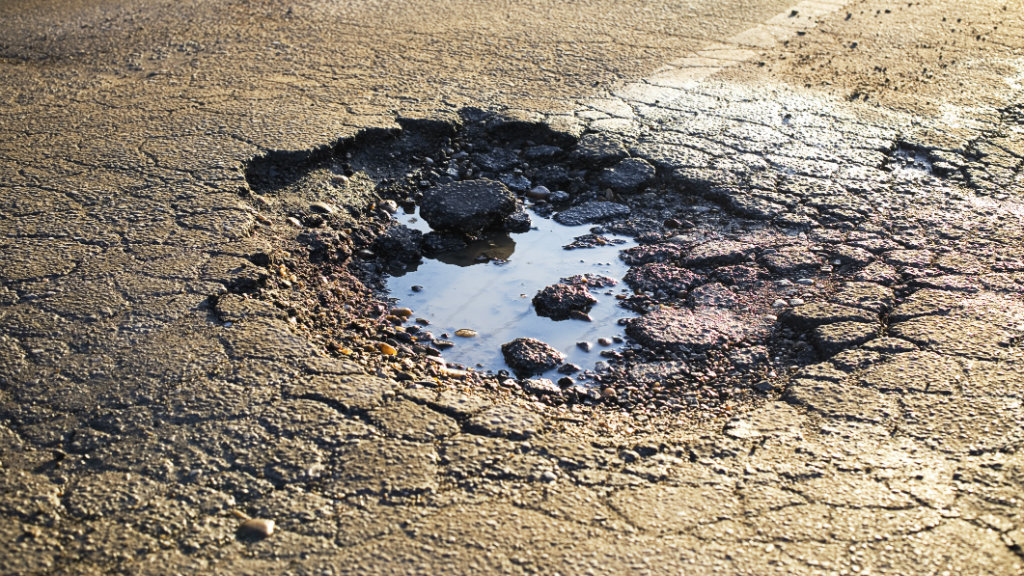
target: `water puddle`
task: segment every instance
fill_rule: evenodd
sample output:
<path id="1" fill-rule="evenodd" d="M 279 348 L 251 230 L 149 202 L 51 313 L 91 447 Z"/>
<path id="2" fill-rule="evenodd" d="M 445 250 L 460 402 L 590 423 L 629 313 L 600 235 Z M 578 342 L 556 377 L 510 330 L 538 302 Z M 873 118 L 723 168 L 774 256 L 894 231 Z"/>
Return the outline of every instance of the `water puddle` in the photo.
<path id="1" fill-rule="evenodd" d="M 422 330 L 428 330 L 436 337 L 454 342 L 455 346 L 443 351 L 442 357 L 450 364 L 493 371 L 508 369 L 500 350 L 501 345 L 519 337 L 537 338 L 567 355 L 566 361 L 587 370 L 598 366 L 601 351 L 620 347 L 623 329 L 618 320 L 635 316 L 633 312 L 619 306 L 615 295 L 632 293 L 622 282 L 629 267 L 618 258 L 619 251 L 636 245 L 633 240 L 609 235 L 603 237 L 622 243 L 567 250 L 563 248 L 576 238 L 591 233 L 591 225 L 568 227 L 532 213 L 533 229 L 524 234 L 500 235 L 476 243 L 467 250 L 444 255 L 437 259 L 426 259 L 415 269 L 388 279 L 388 290 L 399 306 L 411 308 L 414 318 L 426 320 L 430 325 L 420 324 Z M 575 319 L 557 321 L 537 315 L 531 301 L 538 291 L 567 277 L 587 273 L 608 276 L 620 284 L 590 291 L 598 301 L 590 311 L 591 322 Z M 413 213 L 399 218 L 404 225 L 427 232 L 430 228 Z M 456 336 L 456 330 L 471 329 L 478 335 L 469 338 Z M 594 347 L 589 353 L 578 346 L 577 342 L 590 342 Z M 603 346 L 604 339 L 611 340 L 613 344 Z"/>

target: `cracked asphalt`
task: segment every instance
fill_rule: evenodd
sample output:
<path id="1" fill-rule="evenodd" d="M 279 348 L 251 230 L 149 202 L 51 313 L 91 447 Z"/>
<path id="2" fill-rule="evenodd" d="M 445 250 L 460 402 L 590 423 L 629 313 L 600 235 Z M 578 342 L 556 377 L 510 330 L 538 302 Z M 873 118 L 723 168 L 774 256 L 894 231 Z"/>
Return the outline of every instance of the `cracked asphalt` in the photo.
<path id="1" fill-rule="evenodd" d="M 736 3 L 531 2 L 497 6 L 455 2 L 8 2 L 0 6 L 0 168 L 0 554 L 7 574 L 339 573 L 439 573 L 1023 574 L 1024 570 L 1024 79 L 1024 5 L 1020 1 L 888 3 L 874 0 Z M 310 326 L 265 298 L 249 297 L 276 270 L 258 257 L 292 250 L 300 229 L 252 193 L 245 169 L 273 150 L 302 155 L 373 128 L 397 128 L 396 118 L 450 118 L 469 106 L 576 137 L 609 140 L 657 167 L 666 187 L 628 200 L 635 213 L 698 226 L 667 231 L 647 244 L 663 268 L 730 267 L 740 251 L 775 284 L 742 303 L 770 316 L 787 354 L 767 360 L 776 375 L 749 392 L 754 401 L 697 415 L 638 402 L 583 407 L 553 406 L 526 394 L 467 383 L 420 387 L 327 347 Z M 332 199 L 359 213 L 380 199 L 356 186 Z M 298 302 L 307 286 L 280 269 L 276 281 Z M 692 302 L 656 301 L 672 311 L 692 306 Z M 720 222 L 712 235 L 699 223 Z"/>

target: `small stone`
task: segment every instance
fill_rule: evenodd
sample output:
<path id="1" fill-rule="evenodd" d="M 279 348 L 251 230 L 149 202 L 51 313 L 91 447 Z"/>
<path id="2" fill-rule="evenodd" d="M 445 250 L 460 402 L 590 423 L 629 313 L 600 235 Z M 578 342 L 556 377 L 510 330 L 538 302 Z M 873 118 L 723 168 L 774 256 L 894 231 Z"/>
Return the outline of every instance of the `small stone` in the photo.
<path id="1" fill-rule="evenodd" d="M 528 191 L 526 194 L 528 198 L 536 200 L 547 200 L 551 195 L 551 191 L 547 187 L 543 186 L 536 186 Z"/>
<path id="2" fill-rule="evenodd" d="M 523 382 L 523 388 L 528 392 L 539 395 L 544 394 L 558 394 L 562 389 L 554 382 L 547 378 L 537 378 L 535 379 L 528 379 Z"/>
<path id="3" fill-rule="evenodd" d="M 639 461 L 641 457 L 636 451 L 630 450 L 623 450 L 619 455 L 620 459 L 628 464 L 633 463 Z"/>
<path id="4" fill-rule="evenodd" d="M 565 355 L 549 345 L 533 338 L 517 338 L 501 346 L 501 351 L 507 364 L 521 377 L 528 376 L 541 373 L 556 367 L 564 361 Z"/>
<path id="5" fill-rule="evenodd" d="M 411 288 L 412 291 L 417 293 L 423 291 L 424 287 L 420 285 L 413 285 Z"/>
<path id="6" fill-rule="evenodd" d="M 599 345 L 604 346 L 610 346 L 613 344 L 613 340 L 610 338 L 606 337 L 602 337 L 597 339 L 597 341 Z"/>
<path id="7" fill-rule="evenodd" d="M 805 300 L 801 298 L 793 298 L 789 300 L 789 304 L 792 306 L 800 306 L 804 304 L 805 304 Z"/>
<path id="8" fill-rule="evenodd" d="M 380 204 L 380 208 L 385 212 L 389 214 L 395 214 L 398 210 L 398 204 L 393 200 L 386 200 Z"/>
<path id="9" fill-rule="evenodd" d="M 273 520 L 256 518 L 251 518 L 242 522 L 238 529 L 239 534 L 243 536 L 258 538 L 264 538 L 269 536 L 275 532 L 275 523 Z"/>
<path id="10" fill-rule="evenodd" d="M 329 204 L 322 202 L 315 202 L 310 205 L 310 209 L 315 212 L 323 214 L 332 214 L 335 212 L 335 208 Z"/>
<path id="11" fill-rule="evenodd" d="M 545 482 L 554 482 L 557 478 L 556 474 L 552 471 L 549 470 L 544 472 L 541 476 L 541 480 Z"/>
<path id="12" fill-rule="evenodd" d="M 597 301 L 588 290 L 586 285 L 582 283 L 558 283 L 547 287 L 537 293 L 531 301 L 538 315 L 552 318 L 554 320 L 562 320 L 574 317 L 573 312 L 581 312 L 584 316 Z"/>
<path id="13" fill-rule="evenodd" d="M 586 341 L 581 341 L 576 343 L 577 347 L 585 352 L 590 352 L 593 348 L 593 343 Z"/>
<path id="14" fill-rule="evenodd" d="M 479 334 L 474 330 L 466 328 L 462 328 L 464 329 L 459 329 L 455 331 L 455 335 L 459 337 L 466 338 L 471 338 L 475 337 Z"/>
<path id="15" fill-rule="evenodd" d="M 582 368 L 579 366 L 571 363 L 567 363 L 560 366 L 557 371 L 561 374 L 573 374 L 579 372 Z"/>
<path id="16" fill-rule="evenodd" d="M 378 349 L 382 354 L 390 356 L 394 356 L 398 353 L 396 349 L 392 346 L 386 343 L 381 342 L 377 344 Z"/>

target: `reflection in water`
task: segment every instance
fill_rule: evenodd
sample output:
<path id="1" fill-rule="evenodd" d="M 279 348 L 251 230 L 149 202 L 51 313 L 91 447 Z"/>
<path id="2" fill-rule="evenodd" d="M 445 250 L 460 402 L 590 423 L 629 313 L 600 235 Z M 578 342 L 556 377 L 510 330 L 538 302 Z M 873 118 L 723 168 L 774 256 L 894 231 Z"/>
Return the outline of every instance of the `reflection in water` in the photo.
<path id="1" fill-rule="evenodd" d="M 540 290 L 572 275 L 590 273 L 605 275 L 621 282 L 628 268 L 618 257 L 618 251 L 636 245 L 630 240 L 623 244 L 571 250 L 562 249 L 576 237 L 589 233 L 589 226 L 565 227 L 549 219 L 533 216 L 534 229 L 524 234 L 494 234 L 463 250 L 445 255 L 439 259 L 425 259 L 419 267 L 389 279 L 390 294 L 415 312 L 414 316 L 427 319 L 431 324 L 425 328 L 439 338 L 444 332 L 452 336 L 457 329 L 472 328 L 480 335 L 475 338 L 452 338 L 457 345 L 443 353 L 446 360 L 472 367 L 480 366 L 492 370 L 507 368 L 500 352 L 500 345 L 518 337 L 533 337 L 549 343 L 567 355 L 569 362 L 591 369 L 599 359 L 598 349 L 588 353 L 577 348 L 576 343 L 582 341 L 596 342 L 601 337 L 613 337 L 623 332 L 617 320 L 634 316 L 631 312 L 618 306 L 615 294 L 629 290 L 621 285 L 591 291 L 598 301 L 590 313 L 593 322 L 577 320 L 556 321 L 536 315 L 530 299 Z M 427 232 L 430 228 L 412 214 L 401 218 L 402 224 Z"/>
<path id="2" fill-rule="evenodd" d="M 516 242 L 506 233 L 496 233 L 472 242 L 463 249 L 437 255 L 436 259 L 446 264 L 457 266 L 469 266 L 494 260 L 505 261 L 511 258 L 516 248 Z"/>

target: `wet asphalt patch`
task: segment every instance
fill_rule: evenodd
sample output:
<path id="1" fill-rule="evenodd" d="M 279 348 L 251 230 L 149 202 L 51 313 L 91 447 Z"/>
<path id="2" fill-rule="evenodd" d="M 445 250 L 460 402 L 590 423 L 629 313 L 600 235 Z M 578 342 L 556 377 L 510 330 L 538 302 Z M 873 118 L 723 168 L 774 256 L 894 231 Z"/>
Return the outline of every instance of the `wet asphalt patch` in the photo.
<path id="1" fill-rule="evenodd" d="M 269 272 L 252 294 L 275 302 L 326 351 L 359 362 L 370 371 L 420 386 L 454 382 L 511 389 L 549 403 L 605 404 L 628 409 L 722 412 L 777 394 L 795 369 L 883 335 L 883 310 L 859 303 L 816 311 L 812 304 L 828 299 L 846 282 L 858 280 L 890 291 L 895 278 L 873 278 L 871 238 L 865 235 L 865 248 L 845 242 L 862 214 L 833 203 L 816 215 L 842 234 L 808 234 L 814 222 L 779 194 L 738 194 L 720 179 L 705 179 L 645 156 L 631 144 L 606 133 L 570 134 L 476 110 L 464 110 L 458 118 L 442 120 L 399 119 L 400 129 L 365 131 L 352 138 L 308 152 L 274 152 L 253 160 L 246 169 L 253 203 L 288 223 L 292 244 L 280 254 L 255 256 Z M 934 163 L 909 147 L 889 151 L 893 171 L 935 173 Z M 594 289 L 578 276 L 589 273 L 610 278 L 611 284 Z M 511 346 L 518 339 L 529 339 L 549 346 Z"/>

